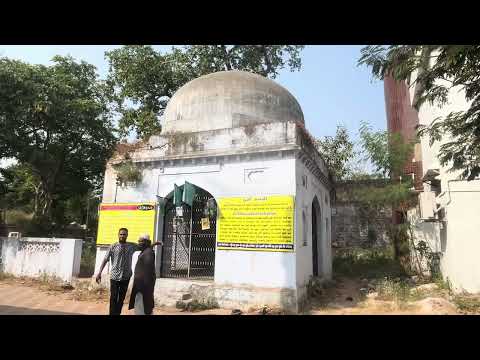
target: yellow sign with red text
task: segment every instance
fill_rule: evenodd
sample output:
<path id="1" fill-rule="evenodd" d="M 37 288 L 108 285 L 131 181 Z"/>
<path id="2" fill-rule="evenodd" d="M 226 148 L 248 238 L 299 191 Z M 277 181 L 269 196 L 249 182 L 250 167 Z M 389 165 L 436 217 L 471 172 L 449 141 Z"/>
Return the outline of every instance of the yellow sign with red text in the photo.
<path id="1" fill-rule="evenodd" d="M 128 242 L 137 242 L 138 238 L 141 234 L 149 234 L 151 239 L 154 239 L 156 207 L 156 203 L 112 203 L 110 204 L 104 203 L 100 205 L 98 230 L 97 237 L 97 245 L 109 245 L 118 241 L 118 233 L 120 228 L 128 228 Z"/>

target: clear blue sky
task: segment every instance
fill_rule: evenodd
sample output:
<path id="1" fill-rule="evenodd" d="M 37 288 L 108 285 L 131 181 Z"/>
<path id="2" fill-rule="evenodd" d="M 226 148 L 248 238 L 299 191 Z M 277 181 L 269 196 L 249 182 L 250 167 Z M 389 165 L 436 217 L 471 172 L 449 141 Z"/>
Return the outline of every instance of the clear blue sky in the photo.
<path id="1" fill-rule="evenodd" d="M 362 46 L 348 46 L 344 45 L 332 46 L 314 45 L 316 46 L 306 46 L 302 53 L 302 68 L 300 72 L 289 72 L 285 68 L 275 80 L 288 89 L 298 100 L 303 110 L 307 127 L 314 136 L 318 137 L 335 134 L 336 124 L 344 124 L 353 138 L 357 138 L 359 124 L 361 120 L 367 121 L 376 129 L 386 129 L 384 97 L 382 82 L 372 79 L 368 69 L 364 67 L 357 67 L 356 62 L 359 57 Z M 13 58 L 36 64 L 48 64 L 54 55 L 70 55 L 77 59 L 82 59 L 96 66 L 101 77 L 105 77 L 108 70 L 108 64 L 104 57 L 105 51 L 118 47 L 97 45 L 89 46 L 42 46 L 38 45 L 26 46 L 0 46 L 0 57 L 6 57 Z M 159 50 L 167 51 L 172 46 L 154 46 Z"/>

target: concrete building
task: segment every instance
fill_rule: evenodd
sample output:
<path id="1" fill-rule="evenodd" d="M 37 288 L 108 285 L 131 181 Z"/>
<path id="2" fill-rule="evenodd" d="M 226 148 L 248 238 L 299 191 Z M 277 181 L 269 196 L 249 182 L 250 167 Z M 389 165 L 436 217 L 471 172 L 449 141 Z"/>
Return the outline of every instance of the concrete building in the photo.
<path id="1" fill-rule="evenodd" d="M 102 203 L 156 202 L 158 206 L 155 239 L 164 241 L 163 249 L 157 248 L 157 265 L 156 302 L 172 306 L 185 292 L 202 299 L 214 299 L 221 307 L 247 309 L 253 306 L 272 305 L 298 312 L 306 296 L 306 286 L 311 276 L 331 278 L 331 210 L 332 182 L 326 167 L 305 128 L 302 110 L 295 98 L 285 89 L 272 80 L 247 72 L 229 71 L 210 74 L 191 81 L 178 90 L 169 102 L 164 115 L 162 134 L 132 146 L 121 144 L 117 153 L 107 164 Z M 124 152 L 142 172 L 142 182 L 123 188 L 117 185 L 114 165 L 125 160 Z M 184 190 L 193 183 L 196 194 L 192 207 L 182 202 L 180 210 L 174 194 L 175 185 Z M 107 248 L 98 245 L 96 272 Z M 212 208 L 218 209 L 213 217 L 205 215 Z M 208 224 L 207 229 L 202 228 L 204 219 Z M 257 205 L 241 207 L 251 202 Z"/>
<path id="2" fill-rule="evenodd" d="M 423 241 L 427 244 L 431 252 L 439 256 L 439 267 L 444 279 L 448 279 L 455 290 L 476 293 L 480 291 L 480 262 L 478 256 L 480 250 L 480 179 L 469 181 L 460 179 L 460 172 L 450 172 L 448 166 L 442 166 L 438 160 L 439 147 L 450 140 L 445 136 L 441 142 L 436 142 L 431 146 L 428 138 L 423 137 L 416 147 L 411 160 L 404 172 L 414 175 L 415 188 L 418 192 L 418 206 L 408 212 L 409 221 L 413 224 L 415 243 Z M 437 117 L 444 117 L 453 111 L 465 111 L 468 107 L 463 89 L 452 88 L 448 97 L 448 103 L 441 108 L 425 102 L 418 113 L 411 107 L 415 89 L 402 82 L 397 82 L 387 77 L 384 81 L 388 127 L 389 131 L 399 131 L 408 139 L 412 138 L 418 125 L 430 125 Z M 425 265 L 425 260 L 415 251 L 414 261 L 418 259 Z M 412 79 L 416 78 L 414 73 Z"/>

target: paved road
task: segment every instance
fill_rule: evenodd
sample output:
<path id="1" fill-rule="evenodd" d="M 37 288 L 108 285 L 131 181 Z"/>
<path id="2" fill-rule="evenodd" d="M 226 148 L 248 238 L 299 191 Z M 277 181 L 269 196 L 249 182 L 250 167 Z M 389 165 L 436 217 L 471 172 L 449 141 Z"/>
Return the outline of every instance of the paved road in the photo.
<path id="1" fill-rule="evenodd" d="M 91 302 L 68 300 L 65 295 L 60 293 L 55 295 L 51 295 L 33 287 L 4 283 L 0 282 L 0 315 L 18 315 L 16 314 L 26 315 L 30 314 L 35 315 L 61 315 L 84 314 L 100 315 L 108 313 L 108 304 Z"/>

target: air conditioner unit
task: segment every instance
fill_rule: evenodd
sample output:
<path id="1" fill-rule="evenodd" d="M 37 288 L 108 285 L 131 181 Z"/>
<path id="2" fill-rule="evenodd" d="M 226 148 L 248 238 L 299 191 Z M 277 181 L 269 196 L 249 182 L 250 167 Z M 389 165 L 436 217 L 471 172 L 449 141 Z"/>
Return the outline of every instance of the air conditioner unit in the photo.
<path id="1" fill-rule="evenodd" d="M 436 197 L 434 192 L 428 191 L 426 191 L 419 194 L 420 213 L 420 217 L 423 219 L 431 219 L 435 218 L 435 214 L 434 211 L 436 207 L 436 200 L 435 202 Z"/>

